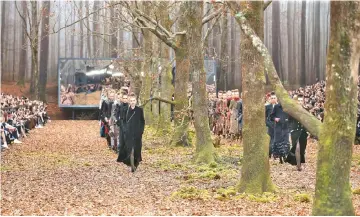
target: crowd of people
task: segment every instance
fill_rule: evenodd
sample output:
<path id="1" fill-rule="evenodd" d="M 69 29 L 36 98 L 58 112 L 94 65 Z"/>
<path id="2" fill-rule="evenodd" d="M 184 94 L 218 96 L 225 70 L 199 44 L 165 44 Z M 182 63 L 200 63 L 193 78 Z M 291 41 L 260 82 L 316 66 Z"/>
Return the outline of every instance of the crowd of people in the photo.
<path id="1" fill-rule="evenodd" d="M 307 139 L 310 135 L 301 123 L 284 112 L 281 105 L 273 91 L 265 95 L 265 122 L 268 129 L 268 135 L 270 136 L 269 153 L 269 157 L 279 158 L 281 163 L 286 162 L 297 166 L 298 171 L 302 170 L 301 163 L 305 163 L 305 152 L 307 143 Z M 212 131 L 219 138 L 238 139 L 242 139 L 242 127 L 243 123 L 242 116 L 242 100 L 238 90 L 220 91 L 216 94 L 215 89 L 211 86 L 207 86 L 208 96 L 208 104 L 209 124 Z M 289 95 L 295 100 L 304 108 L 320 120 L 323 121 L 324 117 L 325 91 L 326 81 L 321 81 L 311 85 L 305 86 L 289 92 Z M 360 77 L 359 75 L 358 96 L 358 112 L 356 136 L 360 142 Z"/>
<path id="2" fill-rule="evenodd" d="M 47 106 L 44 102 L 35 100 L 31 100 L 25 97 L 18 97 L 1 93 L 0 99 L 1 105 L 0 115 L 1 129 L 1 151 L 8 149 L 10 144 L 22 144 L 21 140 L 27 137 L 29 131 L 35 128 L 42 128 L 50 119 L 46 112 Z"/>

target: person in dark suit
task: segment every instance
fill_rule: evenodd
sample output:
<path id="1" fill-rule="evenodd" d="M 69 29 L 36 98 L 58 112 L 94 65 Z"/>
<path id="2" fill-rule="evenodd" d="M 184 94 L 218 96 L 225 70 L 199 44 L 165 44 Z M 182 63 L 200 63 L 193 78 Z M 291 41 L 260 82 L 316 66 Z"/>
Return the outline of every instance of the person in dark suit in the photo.
<path id="1" fill-rule="evenodd" d="M 122 162 L 127 165 L 131 167 L 131 172 L 135 172 L 139 164 L 142 160 L 141 152 L 142 146 L 142 136 L 144 131 L 145 123 L 143 109 L 135 105 L 137 104 L 136 96 L 133 94 L 129 96 L 129 105 L 124 113 L 125 110 L 122 109 L 123 115 L 121 119 L 123 126 L 124 140 L 124 144 L 122 144 L 120 148 L 118 157 L 117 162 Z"/>
<path id="2" fill-rule="evenodd" d="M 275 122 L 270 119 L 270 115 L 272 112 L 274 107 L 277 103 L 277 98 L 274 92 L 273 91 L 270 95 L 270 97 L 269 104 L 265 105 L 265 120 L 268 131 L 269 132 L 267 132 L 270 137 L 269 150 L 269 158 L 271 158 L 272 153 L 272 149 L 274 138 L 274 128 Z"/>
<path id="3" fill-rule="evenodd" d="M 111 149 L 111 136 L 109 135 L 110 129 L 110 123 L 112 104 L 113 106 L 115 94 L 114 91 L 109 91 L 107 97 L 107 99 L 103 101 L 102 102 L 100 109 L 100 119 L 105 128 L 105 135 L 109 149 Z"/>
<path id="4" fill-rule="evenodd" d="M 292 146 L 290 151 L 285 161 L 286 162 L 290 163 L 292 165 L 296 165 L 298 171 L 302 171 L 301 164 L 306 162 L 305 161 L 305 150 L 306 150 L 308 134 L 306 128 L 298 121 L 290 116 L 289 119 L 289 127 L 291 136 L 291 140 Z M 303 96 L 299 94 L 298 96 L 294 96 L 294 99 L 297 100 L 300 105 L 304 104 L 303 103 Z"/>
<path id="5" fill-rule="evenodd" d="M 239 137 L 241 141 L 242 139 L 242 135 L 243 119 L 243 106 L 242 99 L 241 97 L 237 103 L 237 107 L 236 108 L 238 113 L 237 116 L 238 123 Z"/>
<path id="6" fill-rule="evenodd" d="M 116 110 L 116 114 L 115 116 L 116 120 L 116 124 L 117 124 L 119 128 L 118 141 L 117 151 L 119 154 L 122 145 L 124 144 L 124 132 L 123 128 L 124 128 L 123 122 L 122 118 L 123 119 L 126 113 L 126 111 L 128 107 L 128 97 L 127 92 L 122 92 L 121 98 L 120 99 L 120 103 L 117 105 Z"/>

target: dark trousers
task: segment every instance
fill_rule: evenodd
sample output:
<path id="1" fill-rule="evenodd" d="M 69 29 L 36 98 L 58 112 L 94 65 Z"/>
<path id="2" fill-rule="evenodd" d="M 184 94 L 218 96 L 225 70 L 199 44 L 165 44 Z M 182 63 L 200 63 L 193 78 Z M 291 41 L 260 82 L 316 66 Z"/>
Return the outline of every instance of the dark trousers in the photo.
<path id="1" fill-rule="evenodd" d="M 290 152 L 286 160 L 286 162 L 291 163 L 289 164 L 295 165 L 297 164 L 295 155 L 297 142 L 300 146 L 300 153 L 301 163 L 305 163 L 305 154 L 307 143 L 307 139 L 308 135 L 305 131 L 301 130 L 298 131 L 293 131 L 291 134 L 292 146 L 290 150 Z"/>

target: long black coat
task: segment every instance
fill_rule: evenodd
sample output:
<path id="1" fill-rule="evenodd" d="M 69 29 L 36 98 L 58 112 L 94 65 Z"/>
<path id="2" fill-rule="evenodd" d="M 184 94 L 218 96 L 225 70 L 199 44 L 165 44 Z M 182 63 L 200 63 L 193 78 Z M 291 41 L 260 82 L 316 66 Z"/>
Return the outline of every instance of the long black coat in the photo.
<path id="1" fill-rule="evenodd" d="M 124 143 L 124 129 L 123 131 L 124 125 L 124 120 L 128 106 L 130 106 L 126 103 L 119 103 L 121 104 L 117 104 L 115 113 L 116 122 L 119 127 L 119 142 L 118 151 L 119 151 L 121 147 Z"/>
<path id="2" fill-rule="evenodd" d="M 273 137 L 274 131 L 274 123 L 270 118 L 270 116 L 273 110 L 273 105 L 271 104 L 269 104 L 265 106 L 265 119 L 266 125 L 268 128 L 268 134 L 271 136 L 269 137 Z"/>
<path id="3" fill-rule="evenodd" d="M 275 121 L 275 118 L 280 118 L 280 122 L 275 122 L 274 128 L 274 140 L 272 150 L 272 154 L 276 157 L 285 157 L 288 153 L 290 148 L 289 139 L 289 134 L 288 125 L 289 115 L 283 111 L 281 104 L 276 104 L 273 109 L 272 113 L 270 115 L 270 119 L 271 121 Z"/>
<path id="4" fill-rule="evenodd" d="M 125 114 L 125 109 L 121 111 L 124 112 L 123 117 L 125 118 L 121 118 L 124 138 L 124 144 L 120 146 L 119 155 L 117 161 L 122 162 L 130 167 L 130 155 L 133 148 L 134 150 L 134 161 L 136 168 L 142 160 L 141 154 L 142 144 L 142 135 L 144 131 L 145 122 L 144 118 L 143 109 L 137 106 L 133 109 L 128 106 Z"/>

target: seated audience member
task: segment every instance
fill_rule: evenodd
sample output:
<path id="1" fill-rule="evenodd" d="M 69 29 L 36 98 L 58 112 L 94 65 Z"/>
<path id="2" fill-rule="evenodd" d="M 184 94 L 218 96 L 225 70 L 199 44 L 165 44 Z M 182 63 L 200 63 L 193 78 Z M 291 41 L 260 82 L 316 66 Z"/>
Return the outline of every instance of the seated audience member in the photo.
<path id="1" fill-rule="evenodd" d="M 1 129 L 1 148 L 6 149 L 10 147 L 8 145 L 13 143 L 18 144 L 22 143 L 20 140 L 27 137 L 27 133 L 34 128 L 42 128 L 49 120 L 46 110 L 47 106 L 43 102 L 39 101 L 31 101 L 25 97 L 15 97 L 11 95 L 7 95 L 2 92 L 0 97 L 1 109 L 0 121 Z"/>

